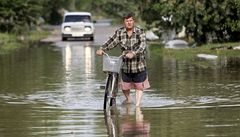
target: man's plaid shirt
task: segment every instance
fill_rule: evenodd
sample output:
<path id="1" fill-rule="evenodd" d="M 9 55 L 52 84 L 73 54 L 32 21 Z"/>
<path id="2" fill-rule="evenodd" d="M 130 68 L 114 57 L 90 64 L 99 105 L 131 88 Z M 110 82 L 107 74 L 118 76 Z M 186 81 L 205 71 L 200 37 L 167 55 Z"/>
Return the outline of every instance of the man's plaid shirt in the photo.
<path id="1" fill-rule="evenodd" d="M 123 64 L 122 68 L 123 72 L 128 73 L 137 73 L 145 70 L 146 68 L 145 52 L 146 50 L 146 39 L 145 32 L 141 29 L 137 27 L 134 27 L 133 32 L 131 37 L 128 37 L 127 33 L 126 28 L 122 27 L 116 30 L 114 35 L 108 39 L 106 43 L 101 46 L 101 49 L 105 51 L 108 50 L 112 49 L 117 46 L 120 46 L 122 50 L 123 53 L 125 53 L 129 51 L 131 51 L 136 55 L 131 59 L 123 58 Z"/>

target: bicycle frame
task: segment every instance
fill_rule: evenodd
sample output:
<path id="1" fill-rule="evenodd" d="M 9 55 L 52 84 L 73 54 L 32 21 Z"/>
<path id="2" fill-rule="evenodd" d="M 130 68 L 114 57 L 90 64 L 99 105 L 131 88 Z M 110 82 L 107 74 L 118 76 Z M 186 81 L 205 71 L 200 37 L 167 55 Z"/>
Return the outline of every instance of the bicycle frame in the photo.
<path id="1" fill-rule="evenodd" d="M 104 110 L 109 109 L 114 106 L 116 106 L 116 98 L 118 90 L 118 84 L 119 74 L 118 72 L 114 72 L 108 71 L 107 74 L 108 75 L 106 81 L 105 91 L 104 100 L 103 108 Z M 103 53 L 109 57 L 107 53 Z M 120 58 L 124 55 L 122 55 L 118 58 Z"/>
<path id="2" fill-rule="evenodd" d="M 104 110 L 107 109 L 109 109 L 111 107 L 116 106 L 116 98 L 118 91 L 118 80 L 119 74 L 114 72 L 108 72 L 108 76 L 107 77 L 105 90 L 104 101 Z"/>

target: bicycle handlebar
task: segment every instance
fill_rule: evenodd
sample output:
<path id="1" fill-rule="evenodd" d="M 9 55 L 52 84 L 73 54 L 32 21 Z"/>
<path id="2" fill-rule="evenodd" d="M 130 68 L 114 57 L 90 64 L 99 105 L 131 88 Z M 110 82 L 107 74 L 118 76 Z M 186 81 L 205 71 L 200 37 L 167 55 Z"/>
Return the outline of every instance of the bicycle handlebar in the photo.
<path id="1" fill-rule="evenodd" d="M 103 54 L 107 56 L 108 57 L 110 56 L 105 52 L 103 50 Z M 121 54 L 123 55 L 117 56 L 120 58 L 124 56 L 125 56 L 125 54 Z"/>

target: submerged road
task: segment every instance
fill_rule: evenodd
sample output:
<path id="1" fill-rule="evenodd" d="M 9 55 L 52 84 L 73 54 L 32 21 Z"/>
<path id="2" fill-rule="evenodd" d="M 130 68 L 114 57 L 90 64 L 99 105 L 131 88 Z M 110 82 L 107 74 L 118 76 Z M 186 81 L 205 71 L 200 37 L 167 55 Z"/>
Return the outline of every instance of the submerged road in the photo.
<path id="1" fill-rule="evenodd" d="M 104 90 L 99 88 L 105 81 L 106 76 L 102 71 L 100 57 L 95 56 L 95 51 L 114 31 L 116 27 L 108 26 L 96 26 L 95 41 L 83 41 L 73 40 L 61 42 L 60 26 L 56 26 L 51 37 L 44 40 L 46 42 L 51 42 L 51 46 L 45 43 L 38 45 L 33 45 L 28 49 L 24 49 L 10 55 L 0 55 L 0 137 L 101 137 L 113 136 L 120 137 L 216 137 L 222 136 L 227 137 L 237 137 L 240 133 L 240 84 L 239 63 L 235 60 L 230 60 L 221 65 L 221 60 L 208 61 L 196 60 L 178 60 L 171 56 L 163 56 L 158 52 L 162 52 L 161 48 L 157 46 L 149 48 L 148 65 L 150 70 L 148 70 L 151 87 L 148 91 L 144 92 L 141 108 L 136 108 L 134 104 L 128 105 L 121 105 L 124 98 L 120 91 L 117 98 L 117 108 L 112 113 L 111 117 L 105 117 L 102 107 Z M 134 98 L 134 91 L 132 95 Z"/>

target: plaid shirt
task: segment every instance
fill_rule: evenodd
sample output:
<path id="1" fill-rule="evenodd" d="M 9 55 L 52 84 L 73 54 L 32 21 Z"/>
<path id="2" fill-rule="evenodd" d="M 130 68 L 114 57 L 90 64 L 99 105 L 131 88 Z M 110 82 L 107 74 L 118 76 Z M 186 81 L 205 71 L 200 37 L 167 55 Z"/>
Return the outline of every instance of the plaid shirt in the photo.
<path id="1" fill-rule="evenodd" d="M 116 46 L 120 46 L 122 50 L 123 54 L 125 54 L 129 51 L 131 51 L 136 55 L 131 59 L 123 58 L 123 64 L 122 68 L 123 72 L 128 73 L 137 73 L 145 70 L 146 68 L 145 52 L 146 50 L 146 41 L 145 32 L 141 29 L 137 27 L 134 27 L 133 32 L 131 37 L 128 37 L 126 29 L 123 27 L 120 28 L 116 30 L 114 35 L 108 39 L 106 43 L 102 45 L 100 49 L 104 50 L 104 51 L 112 49 L 116 47 Z"/>

